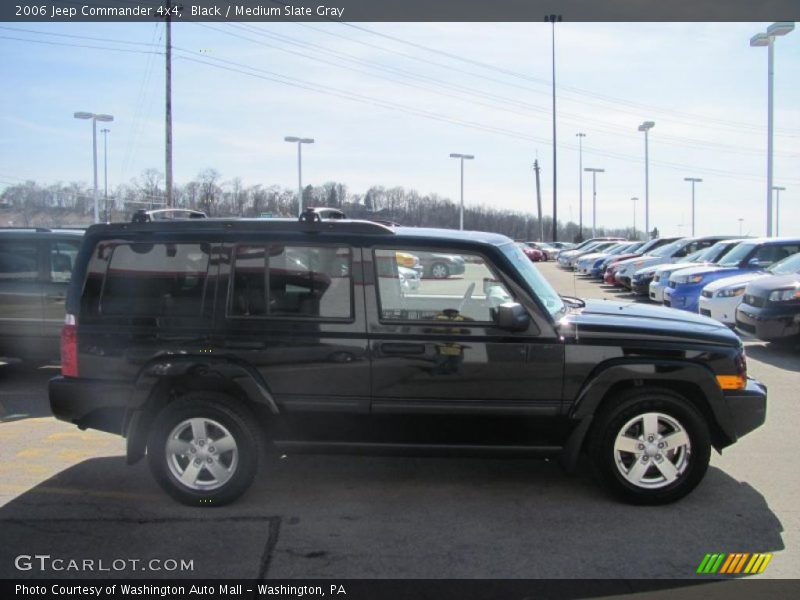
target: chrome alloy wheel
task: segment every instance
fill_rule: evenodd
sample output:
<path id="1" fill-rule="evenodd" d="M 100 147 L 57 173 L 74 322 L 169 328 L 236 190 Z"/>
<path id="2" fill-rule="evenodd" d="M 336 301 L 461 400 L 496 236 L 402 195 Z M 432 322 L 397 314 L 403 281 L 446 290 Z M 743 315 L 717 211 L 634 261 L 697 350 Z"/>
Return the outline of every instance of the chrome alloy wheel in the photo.
<path id="1" fill-rule="evenodd" d="M 223 425 L 209 418 L 195 417 L 181 422 L 172 430 L 168 437 L 165 450 L 167 463 L 171 474 L 182 484 L 191 490 L 204 491 L 215 490 L 226 484 L 235 473 L 238 462 L 238 449 L 235 439 Z"/>
<path id="2" fill-rule="evenodd" d="M 433 278 L 438 279 L 443 279 L 448 277 L 449 273 L 448 269 L 444 264 L 437 263 L 432 266 L 431 271 Z"/>
<path id="3" fill-rule="evenodd" d="M 685 473 L 689 465 L 691 457 L 691 443 L 685 428 L 674 417 L 661 413 L 644 413 L 633 418 L 622 426 L 614 442 L 614 454 L 616 467 L 625 480 L 636 487 L 648 489 L 657 489 L 670 485 Z"/>

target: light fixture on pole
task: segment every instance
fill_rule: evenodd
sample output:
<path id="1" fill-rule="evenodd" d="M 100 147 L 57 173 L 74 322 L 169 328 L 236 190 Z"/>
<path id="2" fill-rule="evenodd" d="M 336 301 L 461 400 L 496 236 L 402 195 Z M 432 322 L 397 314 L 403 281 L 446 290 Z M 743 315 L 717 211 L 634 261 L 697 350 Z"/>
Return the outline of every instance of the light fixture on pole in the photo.
<path id="1" fill-rule="evenodd" d="M 312 144 L 315 140 L 312 138 L 303 138 L 292 136 L 288 136 L 283 139 L 288 142 L 297 144 L 298 162 L 298 216 L 301 216 L 303 211 L 303 199 L 302 176 L 302 144 Z"/>
<path id="2" fill-rule="evenodd" d="M 632 236 L 634 240 L 638 239 L 636 228 L 636 204 L 640 198 L 636 197 L 632 197 L 631 199 L 633 203 L 633 236 Z"/>
<path id="3" fill-rule="evenodd" d="M 596 174 L 605 172 L 605 169 L 587 167 L 583 171 L 592 173 L 593 191 L 592 218 L 592 238 L 596 237 Z"/>
<path id="4" fill-rule="evenodd" d="M 772 202 L 773 180 L 773 97 L 774 79 L 774 37 L 786 35 L 794 29 L 794 22 L 776 22 L 768 27 L 766 33 L 758 33 L 750 39 L 750 47 L 761 47 L 766 46 L 768 50 L 768 105 L 767 174 L 767 224 L 766 233 L 767 237 L 772 237 Z"/>
<path id="5" fill-rule="evenodd" d="M 553 140 L 552 144 L 553 160 L 553 214 L 552 235 L 553 241 L 557 241 L 557 232 L 558 228 L 557 217 L 557 155 L 556 132 L 556 84 L 555 51 L 555 22 L 562 22 L 562 15 L 551 14 L 545 16 L 544 20 L 551 23 L 551 46 L 552 50 L 551 54 L 552 62 L 552 104 L 553 108 L 552 115 L 552 122 Z"/>
<path id="6" fill-rule="evenodd" d="M 780 235 L 780 192 L 785 190 L 787 188 L 780 186 L 773 186 L 772 190 L 773 189 L 776 193 L 776 198 L 775 233 L 776 237 Z"/>
<path id="7" fill-rule="evenodd" d="M 740 218 L 737 219 L 739 223 L 739 234 L 741 237 L 742 233 L 742 226 L 744 219 L 740 217 Z"/>
<path id="8" fill-rule="evenodd" d="M 579 241 L 583 241 L 582 215 L 583 217 L 582 192 L 583 171 L 582 162 L 582 140 L 586 137 L 585 133 L 580 132 L 575 135 L 577 136 L 579 141 Z"/>
<path id="9" fill-rule="evenodd" d="M 108 128 L 104 128 L 100 130 L 104 137 L 104 220 L 107 224 L 109 222 L 108 205 L 108 187 L 107 168 L 108 164 L 107 141 L 107 136 L 110 131 Z"/>
<path id="10" fill-rule="evenodd" d="M 97 146 L 96 125 L 98 121 L 103 122 L 111 122 L 115 119 L 112 115 L 91 113 L 92 112 L 75 112 L 73 116 L 77 119 L 87 120 L 92 119 L 93 151 L 93 189 L 94 211 L 94 223 L 99 222 L 98 191 L 97 156 Z"/>
<path id="11" fill-rule="evenodd" d="M 456 158 L 460 159 L 460 208 L 459 229 L 464 230 L 464 160 L 470 160 L 475 159 L 473 155 L 455 153 L 451 153 L 449 158 Z"/>
<path id="12" fill-rule="evenodd" d="M 692 195 L 691 206 L 691 235 L 695 237 L 695 184 L 703 181 L 701 178 L 685 177 L 684 180 L 685 181 L 691 182 Z"/>
<path id="13" fill-rule="evenodd" d="M 646 239 L 649 239 L 650 235 L 649 222 L 649 140 L 648 136 L 649 130 L 653 128 L 655 124 L 653 121 L 645 121 L 638 127 L 638 131 L 644 132 L 645 136 L 645 229 Z"/>

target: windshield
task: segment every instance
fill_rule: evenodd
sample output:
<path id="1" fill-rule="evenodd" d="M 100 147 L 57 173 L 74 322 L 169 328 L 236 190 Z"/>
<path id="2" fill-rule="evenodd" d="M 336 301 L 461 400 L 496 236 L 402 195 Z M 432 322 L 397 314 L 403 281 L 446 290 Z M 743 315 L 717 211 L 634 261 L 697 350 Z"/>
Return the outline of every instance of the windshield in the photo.
<path id="1" fill-rule="evenodd" d="M 703 250 L 699 250 L 685 257 L 678 259 L 677 263 L 696 262 L 700 262 L 706 260 L 704 257 L 710 249 Z"/>
<path id="2" fill-rule="evenodd" d="M 565 310 L 565 304 L 558 294 L 533 264 L 515 244 L 506 244 L 500 248 L 512 263 L 517 272 L 521 274 L 528 286 L 554 318 L 560 313 Z"/>
<path id="3" fill-rule="evenodd" d="M 686 242 L 682 240 L 676 241 L 661 247 L 649 253 L 651 256 L 662 257 L 670 257 L 684 246 Z"/>
<path id="4" fill-rule="evenodd" d="M 704 251 L 704 256 L 701 260 L 715 263 L 722 259 L 727 254 L 738 244 L 738 242 L 722 241 L 714 245 Z"/>
<path id="5" fill-rule="evenodd" d="M 643 254 L 649 252 L 653 248 L 660 245 L 661 240 L 657 238 L 649 241 L 640 246 L 636 251 Z"/>
<path id="6" fill-rule="evenodd" d="M 738 245 L 721 259 L 717 264 L 724 267 L 730 267 L 737 266 L 752 250 L 756 248 L 756 244 L 750 243 L 743 243 Z"/>
<path id="7" fill-rule="evenodd" d="M 767 269 L 772 275 L 786 275 L 800 273 L 800 253 L 797 253 L 779 261 L 774 264 Z"/>

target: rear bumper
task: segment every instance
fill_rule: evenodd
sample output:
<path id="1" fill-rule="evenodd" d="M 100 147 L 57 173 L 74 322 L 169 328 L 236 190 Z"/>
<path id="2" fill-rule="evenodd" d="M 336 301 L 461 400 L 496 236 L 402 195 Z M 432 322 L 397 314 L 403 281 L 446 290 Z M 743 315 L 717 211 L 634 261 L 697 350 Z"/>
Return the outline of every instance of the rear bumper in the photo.
<path id="1" fill-rule="evenodd" d="M 83 429 L 91 428 L 118 434 L 122 434 L 125 414 L 131 404 L 133 388 L 131 384 L 58 376 L 49 381 L 49 397 L 51 410 L 56 418 L 72 423 Z"/>
<path id="2" fill-rule="evenodd" d="M 755 380 L 748 378 L 747 385 L 744 390 L 726 391 L 724 395 L 731 415 L 735 435 L 737 439 L 763 425 L 766 419 L 767 387 Z"/>
<path id="3" fill-rule="evenodd" d="M 787 312 L 767 307 L 762 308 L 744 304 L 740 304 L 736 311 L 736 328 L 744 332 L 764 340 L 771 340 L 800 335 L 800 312 Z"/>

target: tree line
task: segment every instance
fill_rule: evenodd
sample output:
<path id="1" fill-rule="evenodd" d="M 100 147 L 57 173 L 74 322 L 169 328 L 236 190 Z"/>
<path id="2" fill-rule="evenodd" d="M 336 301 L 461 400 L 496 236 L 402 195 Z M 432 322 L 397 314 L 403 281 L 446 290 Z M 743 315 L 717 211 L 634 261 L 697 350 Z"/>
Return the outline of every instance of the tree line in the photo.
<path id="1" fill-rule="evenodd" d="M 459 204 L 435 193 L 425 194 L 400 186 L 390 187 L 375 185 L 363 193 L 351 193 L 346 184 L 332 181 L 317 185 L 307 185 L 303 190 L 303 207 L 334 207 L 343 210 L 349 218 L 383 220 L 409 226 L 457 228 L 459 221 Z M 260 184 L 245 186 L 239 177 L 224 181 L 217 169 L 203 169 L 192 181 L 173 187 L 173 202 L 175 207 L 203 210 L 209 217 L 292 217 L 298 214 L 297 190 L 275 185 Z M 63 226 L 89 224 L 93 214 L 93 190 L 88 184 L 73 182 L 41 185 L 31 180 L 6 188 L 0 195 L 0 208 L 18 215 L 16 226 Z M 514 239 L 539 240 L 543 228 L 545 241 L 552 239 L 552 217 L 544 216 L 540 225 L 536 214 L 471 203 L 464 211 L 464 229 L 501 233 Z M 116 186 L 108 192 L 108 219 L 114 221 L 129 220 L 135 210 L 141 208 L 162 208 L 165 200 L 164 175 L 156 169 L 147 169 L 128 183 Z M 558 221 L 558 240 L 573 241 L 578 239 L 579 228 L 577 223 Z M 598 228 L 597 235 L 631 236 L 631 228 Z M 101 220 L 106 214 L 106 204 L 103 189 L 99 192 Z M 591 233 L 584 227 L 585 237 Z"/>

